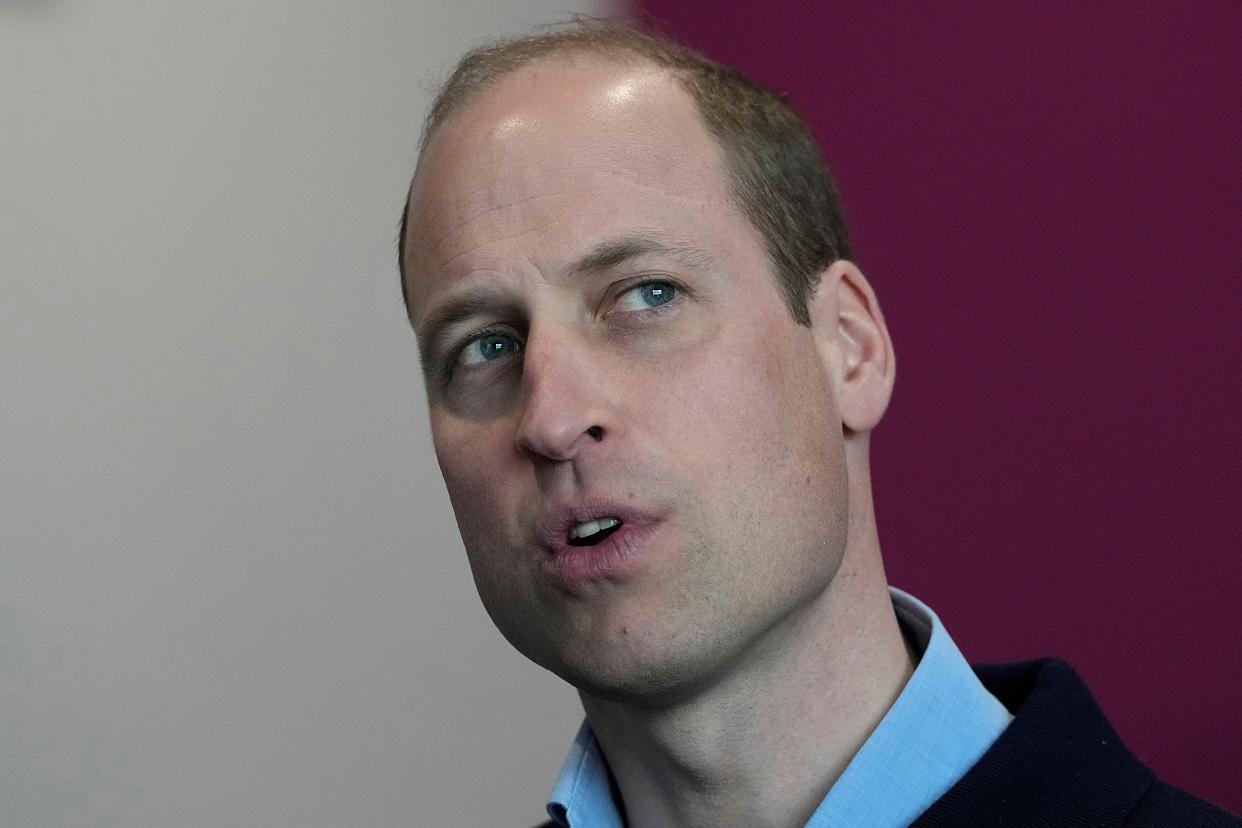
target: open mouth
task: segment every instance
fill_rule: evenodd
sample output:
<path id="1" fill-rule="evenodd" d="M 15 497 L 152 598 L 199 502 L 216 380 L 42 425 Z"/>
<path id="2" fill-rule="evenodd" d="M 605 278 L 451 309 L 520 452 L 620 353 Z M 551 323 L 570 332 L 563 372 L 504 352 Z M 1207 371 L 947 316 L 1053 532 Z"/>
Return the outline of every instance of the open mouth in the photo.
<path id="1" fill-rule="evenodd" d="M 611 517 L 606 517 L 579 524 L 571 528 L 567 536 L 567 543 L 572 546 L 591 546 L 601 542 L 620 528 L 624 524 L 619 519 Z"/>

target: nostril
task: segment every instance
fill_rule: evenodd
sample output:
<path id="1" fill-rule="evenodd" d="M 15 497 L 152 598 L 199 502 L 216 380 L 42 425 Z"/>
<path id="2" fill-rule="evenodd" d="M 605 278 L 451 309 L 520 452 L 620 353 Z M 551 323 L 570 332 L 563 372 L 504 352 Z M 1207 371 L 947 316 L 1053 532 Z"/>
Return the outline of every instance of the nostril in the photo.
<path id="1" fill-rule="evenodd" d="M 601 441 L 603 436 L 603 428 L 597 425 L 595 425 L 588 428 L 585 432 L 589 435 L 597 442 Z"/>

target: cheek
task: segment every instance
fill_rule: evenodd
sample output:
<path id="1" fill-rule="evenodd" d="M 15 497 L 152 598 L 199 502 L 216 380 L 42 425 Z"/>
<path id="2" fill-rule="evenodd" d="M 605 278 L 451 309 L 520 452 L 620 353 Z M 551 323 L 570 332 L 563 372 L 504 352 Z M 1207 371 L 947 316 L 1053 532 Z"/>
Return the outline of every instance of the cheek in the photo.
<path id="1" fill-rule="evenodd" d="M 456 506 L 456 493 L 469 489 L 471 479 L 479 475 L 479 459 L 477 453 L 465 451 L 468 442 L 464 435 L 450 425 L 446 426 L 433 420 L 432 429 L 433 445 L 439 467 L 449 493 Z"/>
<path id="2" fill-rule="evenodd" d="M 514 552 L 519 540 L 506 517 L 517 513 L 513 495 L 514 468 L 506 464 L 501 447 L 511 445 L 511 441 L 499 439 L 493 428 L 445 428 L 433 423 L 433 443 L 473 578 L 484 607 L 504 634 L 509 637 L 515 626 L 514 614 L 521 606 L 531 606 L 535 603 L 523 575 L 525 569 L 515 566 Z"/>
<path id="3" fill-rule="evenodd" d="M 498 483 L 511 473 L 499 452 L 501 447 L 493 429 L 463 429 L 432 421 L 433 443 L 440 469 L 460 531 L 468 552 L 473 557 L 473 551 L 487 535 L 488 527 L 495 528 L 497 515 L 503 514 L 503 487 Z"/>
<path id="4" fill-rule="evenodd" d="M 843 464 L 839 422 L 832 399 L 832 391 L 808 337 L 799 330 L 790 332 L 778 326 L 789 324 L 784 320 L 774 320 L 766 329 L 759 327 L 750 335 L 717 340 L 687 359 L 664 406 L 664 422 L 677 424 L 670 445 L 683 459 L 698 491 L 706 493 L 714 508 L 742 520 L 742 511 L 778 519 L 782 513 L 801 515 L 812 492 L 834 492 L 839 486 L 837 467 Z"/>
<path id="5" fill-rule="evenodd" d="M 677 393 L 684 412 L 691 413 L 692 433 L 727 435 L 729 439 L 740 441 L 736 448 L 772 445 L 774 436 L 780 435 L 779 442 L 798 437 L 808 424 L 808 415 L 816 412 L 806 404 L 823 388 L 820 379 L 807 363 L 806 356 L 795 351 L 788 336 L 758 336 L 741 341 L 719 341 L 711 343 L 693 358 L 693 365 L 678 384 Z"/>

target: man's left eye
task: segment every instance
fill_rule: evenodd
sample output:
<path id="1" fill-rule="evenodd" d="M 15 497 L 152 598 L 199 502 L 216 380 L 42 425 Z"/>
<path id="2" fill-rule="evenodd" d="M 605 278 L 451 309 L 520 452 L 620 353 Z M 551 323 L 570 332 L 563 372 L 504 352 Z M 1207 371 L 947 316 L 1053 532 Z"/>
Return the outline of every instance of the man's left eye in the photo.
<path id="1" fill-rule="evenodd" d="M 660 281 L 651 281 L 634 286 L 627 290 L 618 297 L 617 308 L 622 311 L 639 311 L 652 309 L 671 302 L 675 298 L 677 287 L 668 282 Z"/>

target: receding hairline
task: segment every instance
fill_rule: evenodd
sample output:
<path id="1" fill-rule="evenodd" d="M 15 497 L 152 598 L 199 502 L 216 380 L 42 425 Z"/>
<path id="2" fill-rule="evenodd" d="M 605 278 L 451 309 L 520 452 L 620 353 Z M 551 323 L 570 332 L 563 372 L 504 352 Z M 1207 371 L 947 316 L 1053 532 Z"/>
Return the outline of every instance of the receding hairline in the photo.
<path id="1" fill-rule="evenodd" d="M 420 139 L 419 150 L 419 162 L 427 153 L 427 149 L 436 135 L 465 116 L 480 103 L 507 83 L 526 75 L 533 75 L 549 68 L 573 68 L 584 65 L 602 68 L 615 67 L 622 70 L 650 69 L 653 75 L 661 76 L 685 95 L 688 102 L 705 128 L 700 109 L 689 90 L 678 76 L 677 68 L 661 64 L 640 53 L 620 48 L 601 51 L 593 50 L 585 44 L 578 44 L 564 49 L 542 54 L 489 76 L 477 86 L 465 91 L 440 113 L 437 120 L 432 121 L 430 117 Z"/>
<path id="2" fill-rule="evenodd" d="M 663 70 L 690 99 L 699 120 L 725 159 L 733 199 L 760 234 L 791 313 L 800 324 L 811 325 L 806 302 L 824 267 L 834 260 L 854 258 L 848 228 L 835 181 L 810 128 L 785 95 L 762 86 L 735 68 L 717 61 L 657 31 L 646 31 L 625 20 L 579 17 L 567 24 L 556 24 L 519 38 L 501 38 L 468 51 L 438 92 L 426 114 L 414 177 L 424 161 L 425 149 L 448 120 L 502 80 L 525 67 L 555 60 L 572 62 L 583 58 L 620 66 L 649 66 Z M 409 307 L 405 262 L 410 201 L 408 192 L 398 242 L 402 295 Z"/>
<path id="3" fill-rule="evenodd" d="M 415 186 L 425 159 L 432 154 L 429 150 L 435 137 L 472 113 L 490 93 L 495 92 L 517 76 L 549 67 L 563 66 L 590 65 L 601 68 L 615 67 L 622 70 L 650 69 L 653 74 L 666 80 L 671 88 L 684 96 L 684 102 L 721 162 L 721 173 L 726 186 L 732 186 L 722 143 L 712 132 L 694 95 L 678 75 L 678 67 L 663 64 L 632 48 L 611 45 L 603 51 L 589 43 L 575 42 L 560 49 L 548 50 L 493 74 L 454 101 L 454 106 L 438 111 L 434 108 L 428 115 L 428 122 L 420 141 L 418 161 L 411 179 L 402 216 L 398 243 L 402 290 L 407 311 L 413 310 L 407 279 L 413 275 L 406 268 L 408 224 Z"/>
<path id="4" fill-rule="evenodd" d="M 694 111 L 717 145 L 725 150 L 723 143 L 711 127 L 687 76 L 692 65 L 703 71 L 726 67 L 673 40 L 643 31 L 630 21 L 577 15 L 568 23 L 554 24 L 523 37 L 497 39 L 469 50 L 435 95 L 425 117 L 418 145 L 417 161 L 401 216 L 398 240 L 398 261 L 403 299 L 408 309 L 410 303 L 405 262 L 411 192 L 431 141 L 449 121 L 456 119 L 479 98 L 522 69 L 551 61 L 591 60 L 635 67 L 646 65 L 664 71 L 690 99 Z"/>
<path id="5" fill-rule="evenodd" d="M 470 50 L 459 63 L 456 69 L 436 95 L 426 114 L 419 146 L 420 159 L 427 144 L 444 123 L 474 100 L 507 78 L 526 68 L 547 62 L 580 60 L 627 65 L 633 67 L 645 65 L 664 70 L 689 93 L 679 72 L 684 73 L 694 64 L 701 62 L 703 68 L 717 64 L 696 51 L 674 41 L 642 30 L 629 21 L 576 15 L 569 23 L 555 24 L 522 37 L 498 39 Z"/>

